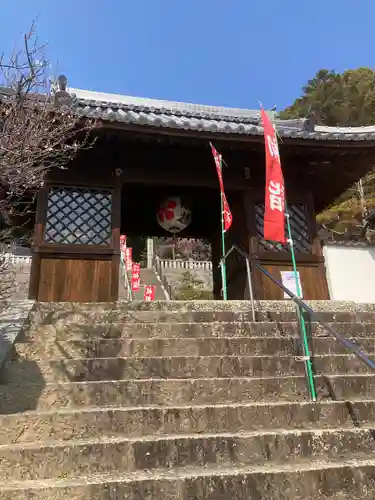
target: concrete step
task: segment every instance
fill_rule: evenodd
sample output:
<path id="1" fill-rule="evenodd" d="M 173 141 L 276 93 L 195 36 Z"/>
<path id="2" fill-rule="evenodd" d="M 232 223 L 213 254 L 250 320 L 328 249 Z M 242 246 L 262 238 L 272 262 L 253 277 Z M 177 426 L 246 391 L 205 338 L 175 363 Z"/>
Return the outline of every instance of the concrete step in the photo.
<path id="1" fill-rule="evenodd" d="M 281 463 L 311 460 L 325 460 L 333 459 L 337 457 L 352 459 L 365 459 L 367 455 L 372 456 L 375 440 L 375 435 L 373 429 L 359 429 L 279 430 L 275 432 L 243 432 L 236 434 L 191 434 L 176 436 L 151 436 L 139 438 L 100 438 L 62 443 L 25 443 L 0 446 L 0 481 L 19 480 L 33 480 L 57 477 L 72 477 L 98 473 L 143 471 L 153 469 L 170 469 L 176 467 L 199 466 L 203 467 L 215 465 L 226 466 L 234 466 L 259 465 L 272 462 Z"/>
<path id="2" fill-rule="evenodd" d="M 293 375 L 303 375 L 305 371 L 305 365 L 297 356 L 209 356 L 124 358 L 118 357 L 106 358 L 41 360 L 38 366 L 42 377 L 47 382 L 79 382 L 88 381 L 156 379 L 182 379 L 256 377 L 279 377 Z M 316 374 L 347 374 L 366 373 L 371 370 L 354 355 L 330 355 L 326 356 L 313 356 L 313 367 Z M 17 361 L 8 363 L 3 372 L 2 379 L 5 384 L 17 380 L 31 380 L 35 370 L 35 362 L 21 359 Z"/>
<path id="3" fill-rule="evenodd" d="M 136 310 L 125 307 L 118 307 L 111 309 L 97 309 L 93 308 L 85 309 L 77 309 L 68 310 L 56 308 L 52 309 L 48 314 L 41 314 L 33 313 L 32 320 L 34 326 L 39 326 L 42 324 L 54 324 L 59 327 L 70 324 L 79 322 L 83 324 L 94 324 L 98 322 L 138 322 L 142 323 L 149 322 L 157 322 L 161 323 L 176 322 L 190 323 L 199 322 L 214 322 L 219 321 L 230 322 L 234 321 L 247 322 L 252 321 L 251 309 L 244 311 L 238 309 L 230 310 L 221 310 L 215 311 L 211 309 L 200 311 L 187 311 L 183 310 L 179 311 L 157 310 Z M 350 323 L 375 322 L 375 313 L 367 312 L 360 312 L 356 313 L 339 311 L 341 312 L 322 312 L 321 316 L 324 321 L 331 322 L 346 322 Z M 257 321 L 270 322 L 291 322 L 296 321 L 296 311 L 269 311 L 257 313 Z"/>
<path id="4" fill-rule="evenodd" d="M 317 403 L 302 402 L 237 403 L 216 405 L 160 407 L 154 406 L 135 408 L 84 408 L 73 410 L 68 410 L 37 412 L 0 416 L 0 444 L 20 443 L 46 441 L 59 441 L 93 439 L 99 436 L 106 438 L 129 437 L 143 437 L 151 435 L 218 433 L 234 433 L 259 430 L 268 431 L 276 429 L 320 429 L 336 427 L 345 428 L 372 428 L 375 422 L 375 401 L 324 401 Z"/>
<path id="5" fill-rule="evenodd" d="M 203 356 L 223 356 L 227 355 L 242 356 L 274 355 L 277 353 L 281 355 L 301 355 L 301 340 L 297 337 L 240 337 L 170 338 L 94 338 L 85 340 L 61 340 L 55 341 L 48 339 L 44 341 L 17 343 L 16 347 L 18 355 L 28 360 L 76 358 L 136 357 Z M 312 351 L 314 355 L 331 354 L 347 354 L 349 350 L 332 338 L 314 338 L 312 342 Z M 370 338 L 351 338 L 348 339 L 358 344 L 363 350 L 371 355 L 375 354 L 375 337 Z"/>
<path id="6" fill-rule="evenodd" d="M 92 382 L 69 382 L 57 384 L 46 383 L 42 376 L 33 375 L 34 383 L 28 383 L 25 379 L 6 385 L 0 386 L 0 415 L 38 409 L 39 410 L 69 408 L 121 406 L 128 407 L 156 405 L 161 406 L 243 403 L 267 401 L 302 401 L 308 399 L 305 376 L 297 376 L 250 378 L 246 377 L 230 379 L 226 378 L 127 380 Z M 370 400 L 375 399 L 375 375 L 356 374 L 358 375 L 345 375 L 316 377 L 318 395 L 323 399 L 345 400 L 350 399 Z"/>
<path id="7" fill-rule="evenodd" d="M 156 275 L 154 269 L 141 268 L 140 277 L 140 286 L 139 290 L 132 293 L 133 299 L 136 303 L 144 300 L 144 287 L 147 285 L 155 285 L 155 300 L 160 301 L 165 301 L 166 297 L 164 292 L 161 286 L 161 284 Z M 131 284 L 131 272 L 128 272 L 128 279 Z"/>
<path id="8" fill-rule="evenodd" d="M 15 481 L 0 485 L 0 500 L 23 500 L 28 497 L 37 500 L 64 500 L 68 497 L 72 500 L 203 500 L 226 500 L 232 498 L 238 500 L 316 500 L 350 500 L 357 498 L 372 500 L 375 495 L 373 478 L 375 467 L 375 460 L 367 459 L 348 459 L 346 460 L 331 460 L 300 463 L 271 464 L 259 466 L 213 466 L 204 468 L 196 466 L 166 470 L 141 471 L 126 473 L 115 472 L 70 478 L 58 478 L 49 480 L 29 481 Z"/>
<path id="9" fill-rule="evenodd" d="M 186 301 L 164 301 L 151 302 L 135 301 L 129 303 L 125 302 L 111 302 L 79 303 L 45 302 L 36 304 L 34 310 L 40 314 L 47 315 L 54 311 L 75 311 L 86 312 L 91 310 L 102 311 L 117 309 L 152 311 L 171 311 L 175 312 L 202 311 L 239 311 L 246 312 L 251 310 L 251 302 L 242 300 L 230 300 L 226 301 L 218 300 Z M 362 313 L 375 313 L 375 304 L 358 304 L 353 302 L 343 301 L 305 301 L 312 309 L 321 312 L 341 312 L 353 314 Z M 295 306 L 291 300 L 274 300 L 270 301 L 258 300 L 254 302 L 256 312 L 266 313 L 270 312 L 286 312 L 295 311 Z"/>
<path id="10" fill-rule="evenodd" d="M 160 322 L 142 323 L 118 323 L 120 322 L 83 324 L 77 321 L 66 325 L 44 325 L 32 328 L 23 336 L 24 340 L 45 342 L 54 339 L 59 341 L 104 338 L 140 338 L 144 339 L 157 338 L 178 338 L 263 337 L 299 337 L 299 328 L 296 322 L 275 323 L 269 322 L 261 322 L 257 323 L 237 321 L 233 322 L 169 323 Z M 344 323 L 329 323 L 333 327 L 345 337 L 359 338 L 375 338 L 375 323 L 360 323 L 356 324 Z M 308 330 L 309 336 L 318 337 L 333 337 L 320 325 L 315 324 Z"/>

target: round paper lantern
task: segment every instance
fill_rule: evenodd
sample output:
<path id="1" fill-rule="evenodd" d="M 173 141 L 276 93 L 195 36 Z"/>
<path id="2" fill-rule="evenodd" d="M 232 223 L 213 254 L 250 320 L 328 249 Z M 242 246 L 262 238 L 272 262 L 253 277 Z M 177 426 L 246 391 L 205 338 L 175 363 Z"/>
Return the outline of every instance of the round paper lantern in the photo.
<path id="1" fill-rule="evenodd" d="M 162 228 L 171 233 L 175 234 L 180 232 L 186 228 L 191 222 L 191 209 L 182 201 L 180 197 L 170 197 L 162 202 L 157 212 L 157 221 Z"/>

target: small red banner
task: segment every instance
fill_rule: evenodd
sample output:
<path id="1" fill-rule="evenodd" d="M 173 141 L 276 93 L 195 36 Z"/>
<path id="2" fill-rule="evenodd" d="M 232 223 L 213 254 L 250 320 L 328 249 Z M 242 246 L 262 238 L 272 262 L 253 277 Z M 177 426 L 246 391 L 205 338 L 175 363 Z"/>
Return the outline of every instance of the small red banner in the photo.
<path id="1" fill-rule="evenodd" d="M 120 249 L 123 250 L 126 248 L 126 235 L 120 235 Z"/>
<path id="2" fill-rule="evenodd" d="M 212 154 L 215 162 L 219 183 L 222 199 L 222 205 L 223 215 L 222 213 L 224 224 L 224 233 L 231 227 L 233 218 L 228 204 L 224 190 L 224 187 L 222 173 L 222 160 L 221 156 L 217 151 L 214 146 L 210 143 Z"/>
<path id="3" fill-rule="evenodd" d="M 130 247 L 126 247 L 125 250 L 125 263 L 126 271 L 131 271 L 132 269 L 132 248 Z"/>
<path id="4" fill-rule="evenodd" d="M 126 235 L 120 235 L 120 245 L 121 261 L 125 263 L 126 245 Z"/>
<path id="5" fill-rule="evenodd" d="M 155 285 L 146 285 L 144 288 L 144 301 L 154 301 L 155 299 Z"/>
<path id="6" fill-rule="evenodd" d="M 132 291 L 138 291 L 140 287 L 140 264 L 138 263 L 133 263 L 132 266 Z"/>
<path id="7" fill-rule="evenodd" d="M 264 240 L 286 243 L 285 232 L 285 193 L 284 180 L 282 171 L 276 134 L 273 126 L 265 111 L 261 108 L 261 113 L 264 130 L 266 159 L 266 178 L 265 201 L 264 224 Z"/>

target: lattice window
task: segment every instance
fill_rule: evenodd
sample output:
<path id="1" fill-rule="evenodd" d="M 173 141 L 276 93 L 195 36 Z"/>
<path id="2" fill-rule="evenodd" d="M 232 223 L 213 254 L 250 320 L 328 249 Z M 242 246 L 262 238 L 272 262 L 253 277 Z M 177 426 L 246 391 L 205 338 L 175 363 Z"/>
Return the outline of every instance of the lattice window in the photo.
<path id="1" fill-rule="evenodd" d="M 311 246 L 308 228 L 308 221 L 306 207 L 302 204 L 289 204 L 288 209 L 290 216 L 290 222 L 293 242 L 296 252 L 305 253 L 311 253 Z M 275 243 L 263 240 L 264 228 L 264 204 L 257 204 L 255 208 L 256 214 L 256 227 L 260 246 L 263 250 L 272 251 L 277 251 L 286 252 L 290 251 L 289 245 L 283 245 L 279 243 Z"/>
<path id="2" fill-rule="evenodd" d="M 106 245 L 111 245 L 112 233 L 112 195 L 110 191 L 106 190 L 98 190 L 82 188 L 58 187 L 52 187 L 49 191 L 46 222 L 44 238 L 45 242 L 49 244 Z"/>

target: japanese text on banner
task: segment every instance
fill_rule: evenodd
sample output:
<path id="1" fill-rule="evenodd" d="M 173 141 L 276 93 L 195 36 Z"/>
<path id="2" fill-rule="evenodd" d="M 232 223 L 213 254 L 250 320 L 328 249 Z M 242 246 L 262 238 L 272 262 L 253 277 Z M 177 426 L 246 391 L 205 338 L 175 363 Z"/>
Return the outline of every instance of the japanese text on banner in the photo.
<path id="1" fill-rule="evenodd" d="M 120 235 L 120 246 L 121 260 L 124 264 L 126 260 L 126 235 Z"/>
<path id="2" fill-rule="evenodd" d="M 133 263 L 132 266 L 132 291 L 138 291 L 140 287 L 140 264 L 138 263 Z"/>
<path id="3" fill-rule="evenodd" d="M 155 285 L 146 285 L 144 289 L 144 301 L 154 301 L 155 299 Z"/>
<path id="4" fill-rule="evenodd" d="M 132 248 L 130 247 L 126 247 L 125 252 L 125 263 L 126 271 L 131 271 L 132 269 Z"/>
<path id="5" fill-rule="evenodd" d="M 261 113 L 264 130 L 266 159 L 266 177 L 265 200 L 264 225 L 264 240 L 286 243 L 285 232 L 285 193 L 284 180 L 282 171 L 276 134 L 273 126 L 265 111 L 261 108 Z"/>

